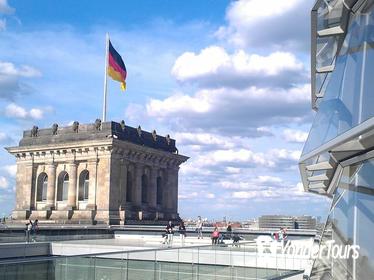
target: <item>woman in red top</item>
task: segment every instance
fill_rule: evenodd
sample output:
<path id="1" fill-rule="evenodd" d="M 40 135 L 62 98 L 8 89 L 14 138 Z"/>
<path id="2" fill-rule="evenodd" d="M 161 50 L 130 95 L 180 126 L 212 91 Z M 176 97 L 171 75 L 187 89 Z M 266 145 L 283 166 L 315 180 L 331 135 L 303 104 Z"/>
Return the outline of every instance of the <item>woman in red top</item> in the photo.
<path id="1" fill-rule="evenodd" d="M 216 226 L 211 236 L 212 240 L 212 244 L 217 244 L 217 241 L 219 237 L 219 231 L 217 227 Z"/>

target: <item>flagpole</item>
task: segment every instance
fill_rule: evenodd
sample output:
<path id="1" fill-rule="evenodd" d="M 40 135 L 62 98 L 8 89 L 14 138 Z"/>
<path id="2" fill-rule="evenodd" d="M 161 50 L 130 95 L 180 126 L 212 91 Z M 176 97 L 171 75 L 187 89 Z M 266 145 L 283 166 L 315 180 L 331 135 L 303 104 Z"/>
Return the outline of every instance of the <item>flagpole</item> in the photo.
<path id="1" fill-rule="evenodd" d="M 107 76 L 108 62 L 109 44 L 109 35 L 110 34 L 106 33 L 106 45 L 105 62 L 105 70 L 104 83 L 104 87 L 103 104 L 103 111 L 102 122 L 105 122 L 106 120 L 107 99 Z"/>

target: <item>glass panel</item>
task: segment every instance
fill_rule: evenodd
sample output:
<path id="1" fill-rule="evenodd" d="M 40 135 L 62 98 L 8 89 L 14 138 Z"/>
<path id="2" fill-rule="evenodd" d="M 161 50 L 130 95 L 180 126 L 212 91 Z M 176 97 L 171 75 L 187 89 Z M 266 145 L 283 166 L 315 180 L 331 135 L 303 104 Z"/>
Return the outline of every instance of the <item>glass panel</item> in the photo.
<path id="1" fill-rule="evenodd" d="M 340 25 L 343 12 L 343 1 L 341 0 L 323 0 L 325 1 L 321 1 L 321 4 L 317 11 L 317 29 L 320 30 L 329 28 Z"/>
<path id="2" fill-rule="evenodd" d="M 316 62 L 316 68 L 332 65 L 334 61 L 336 55 L 339 37 L 335 36 L 331 36 L 327 37 L 318 37 L 317 40 Z"/>
<path id="3" fill-rule="evenodd" d="M 156 256 L 155 251 L 149 251 L 145 252 L 134 252 L 128 253 L 127 270 L 127 279 L 141 280 L 162 279 L 168 279 L 166 278 L 154 278 L 157 274 L 157 270 L 158 264 L 156 261 Z M 159 259 L 160 252 L 157 252 L 157 256 Z"/>
<path id="4" fill-rule="evenodd" d="M 319 108 L 306 143 L 304 147 L 303 154 L 310 152 L 330 140 L 374 116 L 374 107 L 370 105 L 374 102 L 374 86 L 371 76 L 374 70 L 374 21 L 372 13 L 366 14 L 357 13 L 351 22 L 343 46 L 335 63 L 335 68 L 328 81 L 323 82 L 324 76 L 316 76 L 317 90 L 322 87 L 326 87 L 324 91 L 324 97 L 318 104 Z M 322 56 L 320 62 L 322 65 L 332 58 L 327 53 Z"/>
<path id="5" fill-rule="evenodd" d="M 371 279 L 374 274 L 374 244 L 372 240 L 372 230 L 374 227 L 374 189 L 373 185 L 374 173 L 374 159 L 346 167 L 345 167 L 340 181 L 335 196 L 340 198 L 334 199 L 326 228 L 323 234 L 320 249 L 323 245 L 328 247 L 327 241 L 332 241 L 333 246 L 340 245 L 340 256 L 334 255 L 333 249 L 330 256 L 326 256 L 327 249 L 321 257 L 317 258 L 313 267 L 312 276 L 322 276 L 321 272 L 331 275 L 330 279 L 354 279 L 361 280 Z M 359 246 L 358 255 L 357 259 L 353 258 L 353 250 L 346 246 L 355 246 Z"/>

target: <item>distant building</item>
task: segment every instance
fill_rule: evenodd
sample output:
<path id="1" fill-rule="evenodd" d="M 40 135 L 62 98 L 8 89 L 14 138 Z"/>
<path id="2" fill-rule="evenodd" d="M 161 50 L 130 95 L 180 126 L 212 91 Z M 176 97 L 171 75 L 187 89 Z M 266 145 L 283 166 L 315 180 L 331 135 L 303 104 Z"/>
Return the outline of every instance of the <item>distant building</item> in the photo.
<path id="1" fill-rule="evenodd" d="M 247 221 L 244 221 L 242 224 L 243 228 L 254 229 L 258 229 L 258 220 L 256 219 L 251 219 Z"/>
<path id="2" fill-rule="evenodd" d="M 316 219 L 310 216 L 296 216 L 276 215 L 264 215 L 258 218 L 258 227 L 261 229 L 277 229 L 281 228 L 296 229 L 316 229 Z"/>
<path id="3" fill-rule="evenodd" d="M 109 122 L 102 123 L 99 119 L 93 124 L 80 125 L 77 121 L 71 126 L 59 128 L 57 124 L 48 129 L 39 129 L 35 126 L 30 130 L 24 131 L 23 136 L 18 146 L 6 148 L 17 159 L 16 192 L 16 206 L 12 215 L 15 220 L 36 219 L 52 222 L 73 223 L 83 222 L 92 223 L 118 224 L 124 223 L 126 219 L 133 220 L 151 220 L 176 219 L 178 215 L 178 175 L 179 165 L 186 161 L 189 157 L 179 155 L 174 140 L 168 136 L 164 137 L 157 135 L 155 131 L 151 133 L 144 131 L 140 127 L 136 128 L 127 126 L 123 123 Z"/>

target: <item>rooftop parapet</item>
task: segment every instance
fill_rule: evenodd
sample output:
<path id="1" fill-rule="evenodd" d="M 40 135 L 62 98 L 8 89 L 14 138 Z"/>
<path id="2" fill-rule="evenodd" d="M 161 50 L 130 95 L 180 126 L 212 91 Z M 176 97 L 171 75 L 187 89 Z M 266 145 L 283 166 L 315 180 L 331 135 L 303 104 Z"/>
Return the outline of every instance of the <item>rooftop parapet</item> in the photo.
<path id="1" fill-rule="evenodd" d="M 113 138 L 156 149 L 172 153 L 178 153 L 174 139 L 171 139 L 169 135 L 163 136 L 158 135 L 154 129 L 152 133 L 142 130 L 140 126 L 137 128 L 125 125 L 124 120 L 120 123 L 114 122 L 108 122 L 102 123 L 100 119 L 96 119 L 95 123 L 87 124 L 79 124 L 76 120 L 71 126 L 59 127 L 58 124 L 53 124 L 51 128 L 47 128 L 39 129 L 36 125 L 30 130 L 25 130 L 23 133 L 23 138 L 19 141 L 19 146 L 45 145 L 52 144 L 57 144 L 80 141 L 99 140 L 104 140 L 109 138 Z"/>

